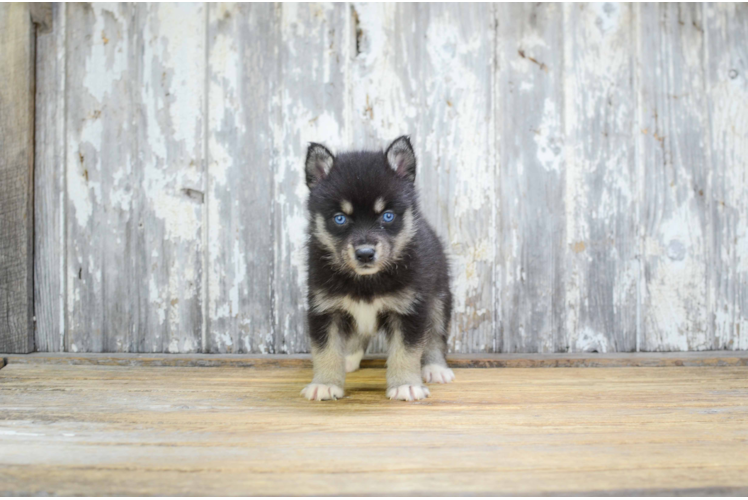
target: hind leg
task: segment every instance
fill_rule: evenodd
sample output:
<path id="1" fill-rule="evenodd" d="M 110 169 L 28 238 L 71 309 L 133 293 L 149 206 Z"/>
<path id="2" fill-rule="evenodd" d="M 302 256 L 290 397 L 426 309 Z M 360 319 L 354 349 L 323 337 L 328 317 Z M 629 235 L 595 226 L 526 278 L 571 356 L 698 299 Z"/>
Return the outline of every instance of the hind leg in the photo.
<path id="1" fill-rule="evenodd" d="M 448 367 L 445 356 L 446 348 L 442 348 L 439 344 L 442 343 L 446 346 L 446 341 L 439 342 L 435 341 L 429 343 L 424 351 L 422 358 L 422 367 L 421 372 L 424 382 L 429 383 L 448 383 L 454 380 L 454 372 Z"/>
<path id="2" fill-rule="evenodd" d="M 421 372 L 424 382 L 429 383 L 448 383 L 454 380 L 454 372 L 447 366 L 446 356 L 448 349 L 447 343 L 449 322 L 444 320 L 446 315 L 447 319 L 449 310 L 445 300 L 437 299 L 433 307 L 430 322 L 430 330 L 426 345 L 423 353 L 421 363 L 422 367 Z"/>
<path id="3" fill-rule="evenodd" d="M 345 368 L 346 372 L 349 373 L 359 369 L 361 360 L 368 346 L 370 340 L 369 336 L 358 335 L 354 334 L 349 339 L 346 345 Z"/>

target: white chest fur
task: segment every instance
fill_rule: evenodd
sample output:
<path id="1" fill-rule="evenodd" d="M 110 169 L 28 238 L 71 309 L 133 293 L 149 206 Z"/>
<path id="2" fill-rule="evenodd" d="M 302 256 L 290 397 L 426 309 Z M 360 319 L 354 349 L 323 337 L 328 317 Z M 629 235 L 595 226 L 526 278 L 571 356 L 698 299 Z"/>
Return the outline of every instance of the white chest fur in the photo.
<path id="1" fill-rule="evenodd" d="M 312 307 L 319 313 L 339 311 L 347 312 L 355 321 L 357 333 L 364 335 L 373 335 L 377 329 L 378 315 L 383 312 L 394 312 L 402 314 L 406 314 L 411 311 L 416 301 L 415 293 L 411 290 L 407 289 L 396 293 L 379 296 L 369 301 L 355 300 L 348 296 L 330 296 L 322 292 L 315 292 Z"/>
<path id="2" fill-rule="evenodd" d="M 381 300 L 375 300 L 371 302 L 357 301 L 352 300 L 347 297 L 343 297 L 341 307 L 352 316 L 355 322 L 357 328 L 357 332 L 362 335 L 372 335 L 376 332 L 379 313 L 384 310 L 384 305 Z"/>

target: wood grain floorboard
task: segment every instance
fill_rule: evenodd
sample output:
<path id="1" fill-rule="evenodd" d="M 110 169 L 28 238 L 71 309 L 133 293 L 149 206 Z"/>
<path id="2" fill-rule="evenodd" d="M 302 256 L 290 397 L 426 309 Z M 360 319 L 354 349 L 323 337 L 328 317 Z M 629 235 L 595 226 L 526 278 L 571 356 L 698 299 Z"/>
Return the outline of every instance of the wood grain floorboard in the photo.
<path id="1" fill-rule="evenodd" d="M 448 361 L 453 368 L 560 368 L 591 367 L 596 368 L 619 367 L 651 367 L 684 366 L 688 367 L 711 366 L 748 366 L 748 351 L 700 351 L 696 352 L 639 352 L 531 354 L 527 353 L 475 354 L 450 354 Z M 311 357 L 307 354 L 278 355 L 244 354 L 174 354 L 152 353 L 80 353 L 39 352 L 24 355 L 0 354 L 0 363 L 19 364 L 48 364 L 120 366 L 175 367 L 307 368 L 311 368 Z M 361 368 L 383 368 L 385 364 L 385 355 L 369 355 L 362 360 Z"/>
<path id="2" fill-rule="evenodd" d="M 344 400 L 311 404 L 298 395 L 311 376 L 310 368 L 140 367 L 11 363 L 0 370 L 0 493 L 15 495 L 495 495 L 614 494 L 746 494 L 748 483 L 748 367 L 712 367 L 508 369 L 456 369 L 456 383 L 431 386 L 431 397 L 419 403 L 392 402 L 384 398 L 385 382 L 383 369 L 364 369 L 349 376 Z"/>

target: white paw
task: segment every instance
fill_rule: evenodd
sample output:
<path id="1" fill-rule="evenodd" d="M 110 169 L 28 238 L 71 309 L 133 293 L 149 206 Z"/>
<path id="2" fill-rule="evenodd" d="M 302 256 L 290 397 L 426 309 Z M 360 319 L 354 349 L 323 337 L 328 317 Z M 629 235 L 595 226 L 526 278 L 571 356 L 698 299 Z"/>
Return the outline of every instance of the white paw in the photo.
<path id="1" fill-rule="evenodd" d="M 359 369 L 360 363 L 363 356 L 363 350 L 361 350 L 351 354 L 345 356 L 345 369 L 347 373 L 353 372 Z"/>
<path id="2" fill-rule="evenodd" d="M 422 367 L 422 374 L 424 382 L 429 383 L 447 383 L 452 382 L 455 378 L 454 372 L 448 367 L 435 364 L 430 364 Z"/>
<path id="3" fill-rule="evenodd" d="M 309 400 L 320 401 L 343 398 L 344 394 L 343 389 L 337 386 L 324 384 L 311 383 L 301 390 L 301 395 Z"/>
<path id="4" fill-rule="evenodd" d="M 424 386 L 408 385 L 400 385 L 402 386 L 393 387 L 388 389 L 386 395 L 390 399 L 408 401 L 412 401 L 424 399 L 430 395 L 429 389 Z"/>

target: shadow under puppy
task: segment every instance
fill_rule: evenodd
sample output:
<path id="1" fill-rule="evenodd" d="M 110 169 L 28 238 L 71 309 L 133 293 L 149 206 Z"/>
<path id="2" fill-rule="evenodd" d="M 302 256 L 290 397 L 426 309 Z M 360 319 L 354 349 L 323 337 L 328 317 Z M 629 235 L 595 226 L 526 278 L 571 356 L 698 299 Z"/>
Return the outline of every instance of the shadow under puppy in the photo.
<path id="1" fill-rule="evenodd" d="M 415 186 L 416 158 L 408 137 L 399 137 L 384 151 L 348 152 L 335 156 L 324 146 L 312 143 L 308 150 L 305 168 L 307 185 L 310 189 L 308 204 L 309 220 L 308 267 L 309 302 L 308 329 L 311 341 L 314 372 L 313 381 L 302 390 L 302 395 L 311 401 L 342 398 L 346 373 L 357 370 L 371 337 L 381 329 L 388 340 L 387 376 L 387 398 L 407 401 L 420 400 L 430 395 L 422 381 L 446 383 L 455 379 L 445 360 L 452 304 L 448 265 L 441 242 L 420 213 Z"/>

